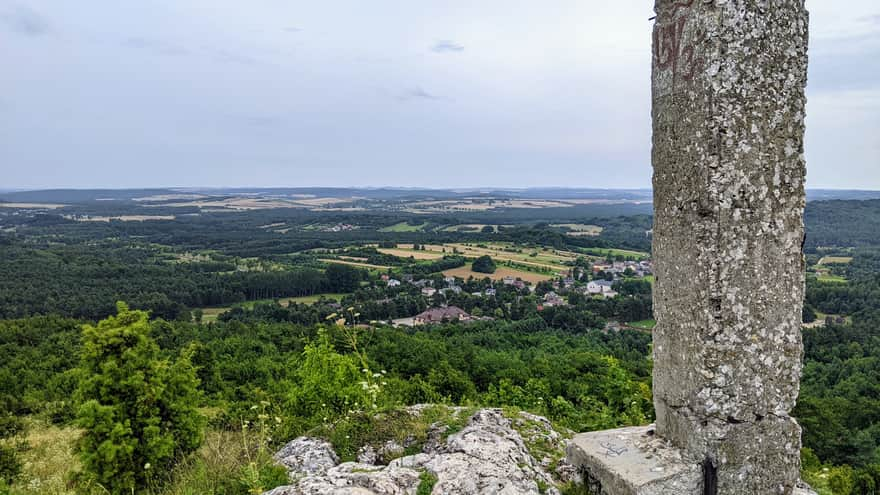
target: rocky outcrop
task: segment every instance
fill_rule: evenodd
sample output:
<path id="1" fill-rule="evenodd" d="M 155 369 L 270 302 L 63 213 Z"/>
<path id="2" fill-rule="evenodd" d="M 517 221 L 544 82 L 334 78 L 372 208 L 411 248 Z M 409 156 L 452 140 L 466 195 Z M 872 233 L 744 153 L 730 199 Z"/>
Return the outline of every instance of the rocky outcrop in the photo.
<path id="1" fill-rule="evenodd" d="M 276 488 L 265 495 L 413 495 L 422 483 L 433 483 L 432 493 L 456 495 L 491 494 L 558 494 L 554 479 L 547 471 L 551 463 L 548 452 L 542 451 L 542 460 L 536 460 L 517 428 L 527 432 L 545 445 L 564 447 L 564 442 L 546 419 L 531 415 L 514 418 L 515 425 L 497 409 L 485 409 L 475 412 L 464 428 L 444 439 L 446 425 L 433 424 L 422 453 L 396 458 L 384 466 L 360 461 L 339 464 L 326 442 L 308 438 L 299 438 L 285 446 L 275 457 L 289 470 L 291 485 Z M 358 460 L 374 462 L 380 456 L 373 448 L 363 448 Z"/>
<path id="2" fill-rule="evenodd" d="M 299 476 L 322 475 L 339 463 L 339 459 L 330 443 L 317 438 L 301 437 L 290 442 L 280 449 L 273 457 L 291 472 L 296 472 Z"/>

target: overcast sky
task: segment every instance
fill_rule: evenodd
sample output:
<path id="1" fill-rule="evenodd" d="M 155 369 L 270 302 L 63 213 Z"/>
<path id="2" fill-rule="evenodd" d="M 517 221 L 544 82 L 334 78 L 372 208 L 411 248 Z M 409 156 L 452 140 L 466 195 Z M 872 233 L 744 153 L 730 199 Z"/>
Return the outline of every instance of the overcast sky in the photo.
<path id="1" fill-rule="evenodd" d="M 652 0 L 543 0 L 306 0 L 158 0 L 140 1 L 0 0 L 0 188 L 30 187 L 259 186 L 537 186 L 650 187 L 650 53 Z M 808 187 L 880 189 L 880 0 L 806 0 L 811 13 L 811 49 L 807 135 Z"/>

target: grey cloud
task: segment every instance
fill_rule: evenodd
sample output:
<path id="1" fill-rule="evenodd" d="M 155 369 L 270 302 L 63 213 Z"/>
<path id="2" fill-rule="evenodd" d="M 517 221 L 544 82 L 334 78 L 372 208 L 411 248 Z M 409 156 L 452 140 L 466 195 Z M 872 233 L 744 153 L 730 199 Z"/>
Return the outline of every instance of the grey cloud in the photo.
<path id="1" fill-rule="evenodd" d="M 401 101 L 422 100 L 437 100 L 441 99 L 440 97 L 427 92 L 423 88 L 419 87 L 414 87 L 406 91 L 397 98 Z"/>
<path id="2" fill-rule="evenodd" d="M 27 6 L 18 4 L 14 4 L 9 12 L 0 15 L 0 20 L 11 30 L 27 36 L 39 36 L 48 34 L 51 30 L 48 20 L 43 16 Z"/>
<path id="3" fill-rule="evenodd" d="M 161 41 L 149 39 L 141 37 L 132 37 L 124 40 L 122 44 L 126 47 L 150 51 L 157 54 L 164 55 L 183 55 L 189 53 L 188 49 Z"/>
<path id="4" fill-rule="evenodd" d="M 225 49 L 215 49 L 210 51 L 212 51 L 214 60 L 221 62 L 248 65 L 256 65 L 260 63 L 257 59 L 249 56 L 231 52 Z"/>
<path id="5" fill-rule="evenodd" d="M 464 50 L 464 46 L 458 44 L 451 40 L 440 40 L 430 49 L 437 53 L 460 52 Z"/>
<path id="6" fill-rule="evenodd" d="M 297 33 L 302 31 L 302 28 L 291 26 L 292 27 L 287 27 L 283 28 L 283 31 L 290 33 Z"/>

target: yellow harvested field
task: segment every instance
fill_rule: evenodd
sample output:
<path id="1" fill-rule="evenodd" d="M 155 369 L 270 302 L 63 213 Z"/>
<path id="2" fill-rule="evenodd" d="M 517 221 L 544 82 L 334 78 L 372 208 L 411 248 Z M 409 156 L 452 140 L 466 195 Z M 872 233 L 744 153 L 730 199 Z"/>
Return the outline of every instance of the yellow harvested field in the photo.
<path id="1" fill-rule="evenodd" d="M 209 197 L 201 194 L 165 194 L 163 195 L 157 195 L 135 198 L 132 201 L 147 202 L 175 201 L 180 200 L 195 200 Z"/>
<path id="2" fill-rule="evenodd" d="M 326 206 L 341 203 L 347 203 L 351 202 L 354 198 L 345 198 L 327 197 L 322 198 L 302 199 L 297 199 L 295 203 L 311 207 Z"/>
<path id="3" fill-rule="evenodd" d="M 511 276 L 515 278 L 519 278 L 533 284 L 553 278 L 549 275 L 541 274 L 513 269 L 501 266 L 496 269 L 495 273 L 489 274 L 474 272 L 469 265 L 462 267 L 443 271 L 444 276 L 450 276 L 459 277 L 465 280 L 472 276 L 479 279 L 488 277 L 494 280 L 500 280 L 507 276 Z"/>
<path id="4" fill-rule="evenodd" d="M 411 258 L 418 260 L 433 260 L 442 258 L 443 254 L 428 250 L 422 251 L 421 250 L 417 251 L 410 249 L 403 249 L 399 248 L 395 249 L 391 248 L 382 248 L 377 250 L 382 253 L 402 258 Z"/>
<path id="5" fill-rule="evenodd" d="M 818 263 L 819 265 L 828 264 L 845 264 L 850 263 L 853 259 L 852 257 L 832 256 L 826 256 L 822 258 Z"/>
<path id="6" fill-rule="evenodd" d="M 235 197 L 237 198 L 196 200 L 190 201 L 173 203 L 157 204 L 147 204 L 143 206 L 158 207 L 188 207 L 211 208 L 218 208 L 236 210 L 251 210 L 281 208 L 303 208 L 308 206 L 293 201 L 269 199 L 242 197 Z"/>
<path id="7" fill-rule="evenodd" d="M 563 272 L 570 268 L 564 264 L 577 258 L 577 254 L 547 249 L 531 249 L 523 248 L 521 253 L 505 251 L 504 247 L 512 247 L 507 244 L 487 244 L 485 248 L 457 243 L 443 246 L 433 245 L 426 245 L 426 251 L 441 252 L 445 248 L 447 254 L 453 254 L 454 250 L 465 257 L 474 258 L 485 255 L 492 257 L 496 261 L 507 261 L 541 269 L 545 269 Z M 536 252 L 538 253 L 533 257 L 529 255 Z"/>
<path id="8" fill-rule="evenodd" d="M 489 200 L 482 198 L 477 199 L 445 200 L 415 202 L 409 205 L 404 211 L 419 213 L 446 211 L 485 211 L 500 208 L 530 208 L 570 207 L 574 204 L 565 201 L 549 200 L 539 200 L 497 199 Z"/>
<path id="9" fill-rule="evenodd" d="M 62 208 L 68 205 L 61 204 L 37 203 L 6 203 L 0 202 L 0 207 L 11 208 L 34 209 L 55 209 Z"/>
<path id="10" fill-rule="evenodd" d="M 327 263 L 342 264 L 360 267 L 367 268 L 377 269 L 382 270 L 386 270 L 390 268 L 389 266 L 376 265 L 365 263 L 360 262 L 348 261 L 336 259 L 320 259 L 318 260 Z"/>

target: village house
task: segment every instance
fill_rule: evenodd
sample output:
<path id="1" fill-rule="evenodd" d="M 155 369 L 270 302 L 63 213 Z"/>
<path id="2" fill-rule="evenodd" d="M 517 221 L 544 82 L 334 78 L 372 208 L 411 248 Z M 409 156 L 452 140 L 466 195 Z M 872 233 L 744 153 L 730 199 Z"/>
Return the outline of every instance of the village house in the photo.
<path id="1" fill-rule="evenodd" d="M 557 294 L 552 291 L 545 294 L 543 298 L 543 306 L 546 307 L 562 306 L 567 304 L 565 300 Z"/>
<path id="2" fill-rule="evenodd" d="M 604 280 L 594 280 L 587 283 L 586 290 L 588 294 L 594 295 L 605 294 L 611 292 L 615 292 L 612 290 L 613 282 Z"/>
<path id="3" fill-rule="evenodd" d="M 427 296 L 425 297 L 430 297 L 436 294 L 437 290 L 432 287 L 423 287 L 421 291 L 422 295 Z"/>
<path id="4" fill-rule="evenodd" d="M 456 320 L 461 321 L 469 321 L 473 318 L 470 314 L 455 306 L 442 307 L 431 308 L 417 315 L 413 319 L 413 325 L 419 325 L 447 322 Z"/>
<path id="5" fill-rule="evenodd" d="M 488 297 L 493 297 L 495 296 L 497 292 L 495 288 L 487 288 L 485 291 L 485 295 Z"/>
<path id="6" fill-rule="evenodd" d="M 449 285 L 454 285 L 456 282 L 456 278 L 453 276 L 446 276 L 444 279 L 445 283 Z"/>
<path id="7" fill-rule="evenodd" d="M 401 282 L 395 279 L 388 279 L 387 282 L 387 286 L 390 287 L 397 287 L 401 285 Z"/>
<path id="8" fill-rule="evenodd" d="M 452 286 L 441 289 L 440 290 L 439 292 L 445 295 L 449 292 L 454 292 L 452 293 L 458 294 L 462 292 L 462 288 L 461 287 L 456 285 L 452 285 Z"/>
<path id="9" fill-rule="evenodd" d="M 505 276 L 502 280 L 503 284 L 508 285 L 513 285 L 515 282 L 516 281 L 514 277 L 510 276 Z"/>

